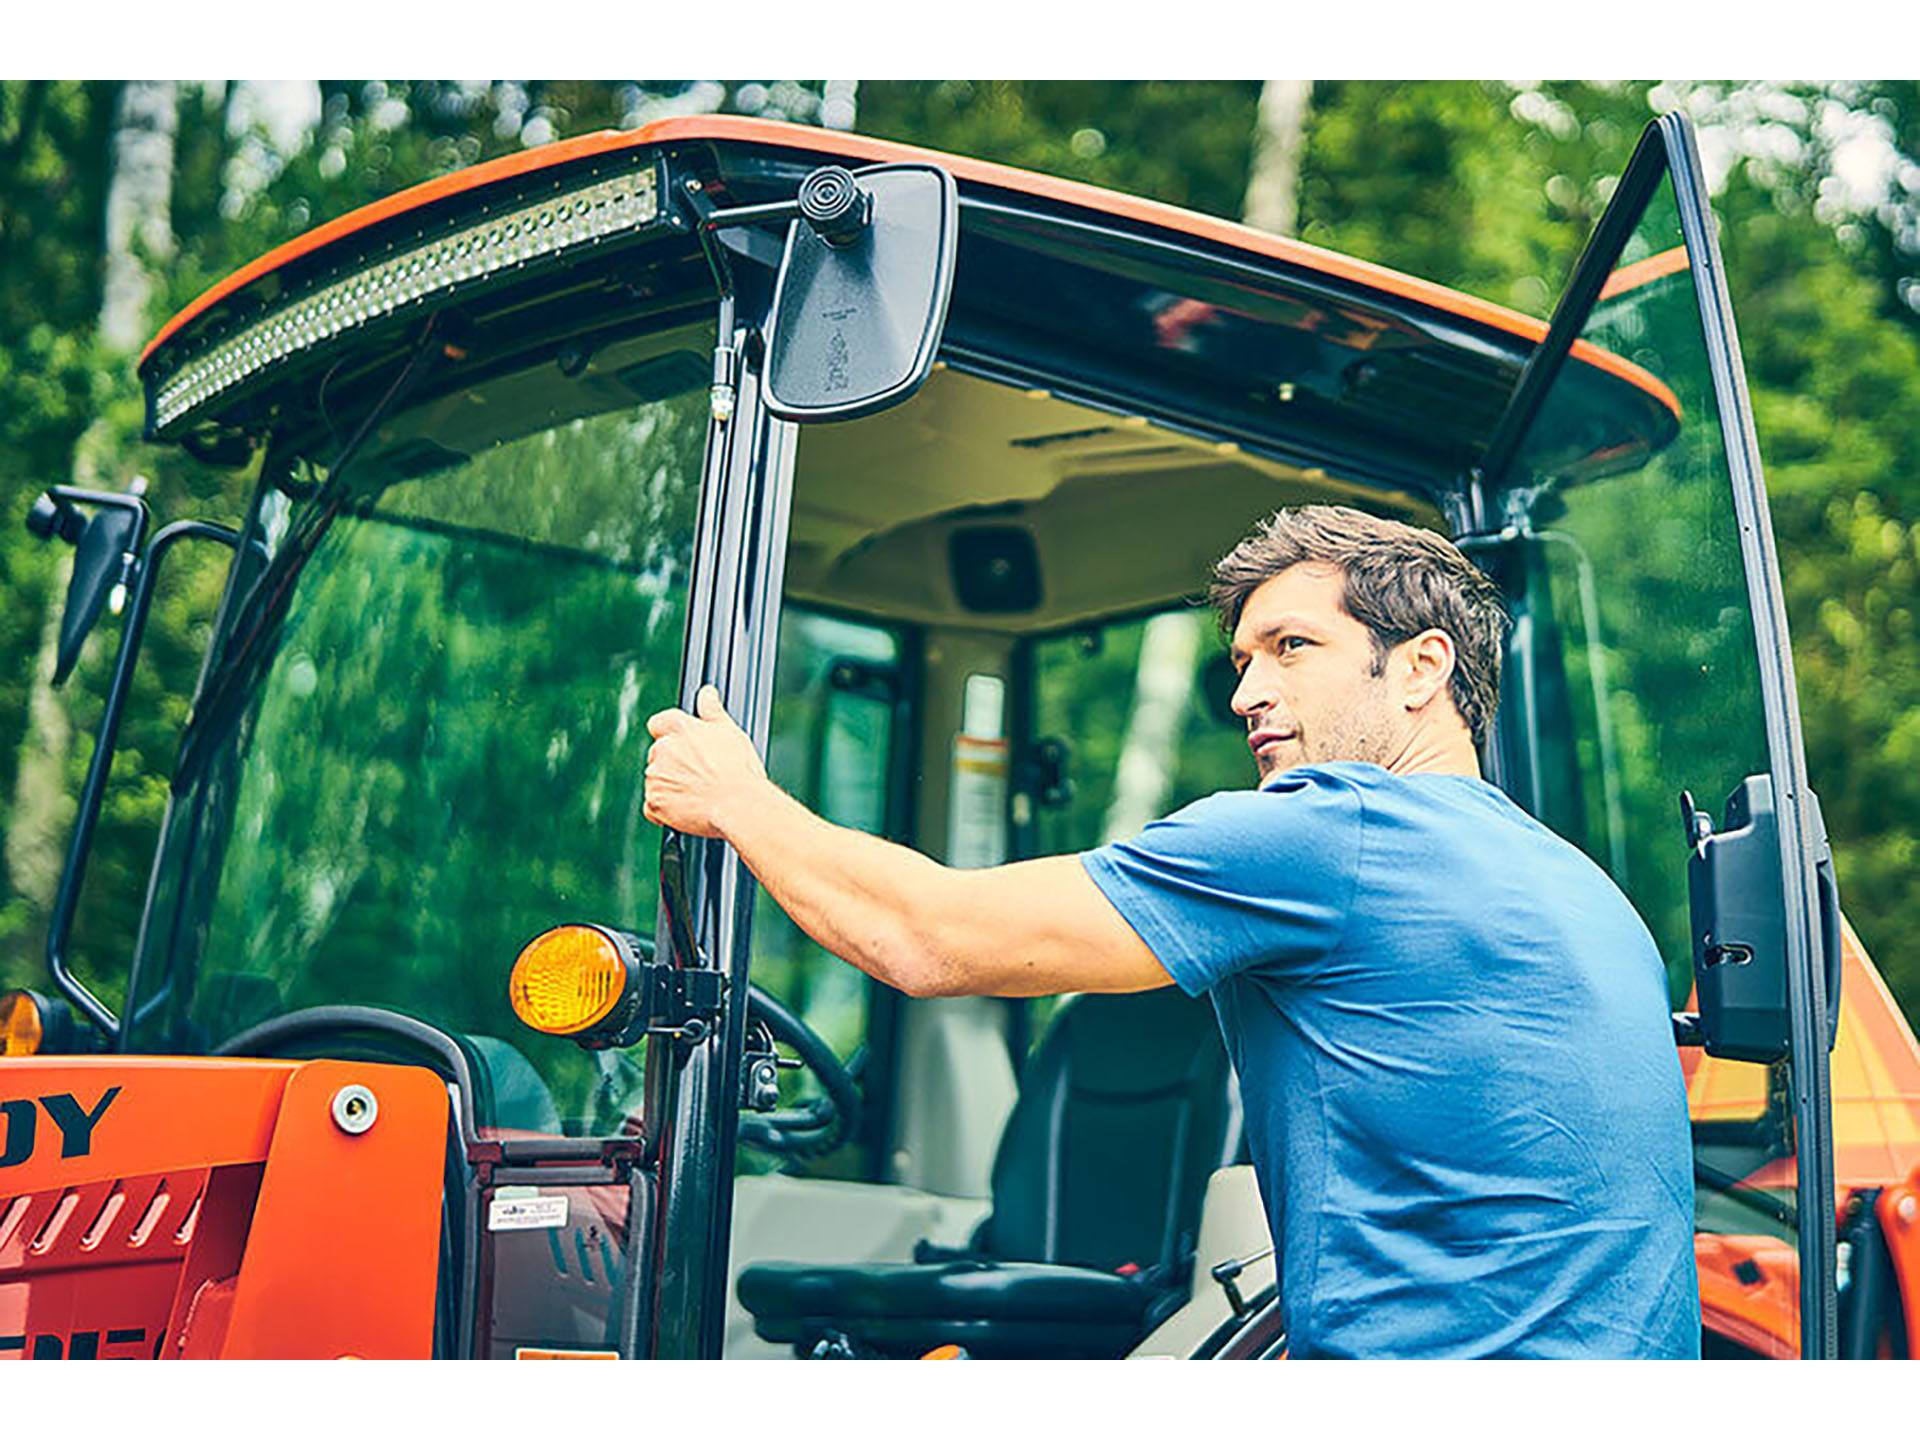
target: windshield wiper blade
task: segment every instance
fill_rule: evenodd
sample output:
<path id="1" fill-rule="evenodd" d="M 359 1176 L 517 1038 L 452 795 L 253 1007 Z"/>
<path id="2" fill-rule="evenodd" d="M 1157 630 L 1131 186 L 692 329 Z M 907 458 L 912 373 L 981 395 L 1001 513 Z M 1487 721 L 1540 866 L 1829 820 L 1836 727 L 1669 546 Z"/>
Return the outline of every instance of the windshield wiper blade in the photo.
<path id="1" fill-rule="evenodd" d="M 1793 1204 L 1749 1183 L 1747 1179 L 1720 1169 L 1695 1156 L 1694 1164 L 1696 1178 L 1707 1182 L 1714 1192 L 1761 1213 L 1791 1229 L 1797 1228 L 1797 1209 Z"/>
<path id="2" fill-rule="evenodd" d="M 176 789 L 198 772 L 207 734 L 217 733 L 216 718 L 230 711 L 237 698 L 247 694 L 270 647 L 262 642 L 286 611 L 297 578 L 350 495 L 344 476 L 376 427 L 434 371 L 441 360 L 464 358 L 465 350 L 440 336 L 442 315 L 430 316 L 399 374 L 361 420 L 332 461 L 326 481 L 315 501 L 318 511 L 296 536 L 290 538 L 262 573 L 238 608 L 231 633 L 239 637 L 228 644 L 188 722 L 174 779 Z"/>

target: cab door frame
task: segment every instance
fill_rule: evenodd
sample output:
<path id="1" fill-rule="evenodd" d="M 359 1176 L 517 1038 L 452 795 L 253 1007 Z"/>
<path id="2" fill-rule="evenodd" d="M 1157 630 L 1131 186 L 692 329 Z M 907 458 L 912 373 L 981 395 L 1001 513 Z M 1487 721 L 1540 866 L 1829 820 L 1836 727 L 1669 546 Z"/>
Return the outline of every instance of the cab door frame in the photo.
<path id="1" fill-rule="evenodd" d="M 1837 913 L 1824 832 L 1807 778 L 1784 598 L 1752 415 L 1732 311 L 1695 133 L 1689 119 L 1676 112 L 1648 125 L 1555 310 L 1548 334 L 1526 364 L 1511 400 L 1468 484 L 1473 530 L 1485 534 L 1499 529 L 1498 494 L 1628 241 L 1664 178 L 1671 178 L 1720 421 L 1757 648 L 1769 762 L 1776 792 L 1782 883 L 1787 906 L 1786 949 L 1799 1236 L 1801 1348 L 1808 1359 L 1837 1355 L 1836 1226 L 1829 1054 L 1838 997 L 1828 993 L 1829 967 L 1821 963 L 1838 939 L 1824 915 Z"/>
<path id="2" fill-rule="evenodd" d="M 719 1027 L 697 1040 L 658 1034 L 649 1039 L 644 1124 L 659 1186 L 646 1284 L 633 1322 L 634 1353 L 661 1358 L 718 1358 L 723 1341 L 732 1199 L 732 1157 L 737 1128 L 755 881 L 732 848 L 719 842 L 685 837 L 687 891 L 696 955 L 673 957 L 676 965 L 717 967 L 728 974 L 727 997 Z M 762 377 L 743 326 L 727 338 L 743 361 L 731 417 L 710 419 L 680 687 L 680 707 L 691 710 L 700 687 L 711 683 L 764 757 L 770 726 L 774 656 L 784 575 L 797 426 L 773 418 L 764 405 Z M 669 937 L 664 890 L 656 936 Z"/>

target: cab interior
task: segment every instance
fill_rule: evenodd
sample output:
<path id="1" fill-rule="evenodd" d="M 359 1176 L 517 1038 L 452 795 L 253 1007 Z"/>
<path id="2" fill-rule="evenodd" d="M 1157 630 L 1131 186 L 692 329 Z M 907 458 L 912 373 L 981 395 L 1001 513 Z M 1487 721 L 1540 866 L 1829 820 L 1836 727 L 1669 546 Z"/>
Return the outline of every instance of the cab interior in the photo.
<path id="1" fill-rule="evenodd" d="M 963 866 L 1090 848 L 1206 793 L 1254 781 L 1220 640 L 1200 596 L 1214 561 L 1275 507 L 1312 501 L 1344 503 L 1440 529 L 1440 514 L 1418 497 L 1279 462 L 1149 422 L 942 367 L 910 403 L 868 420 L 805 428 L 799 437 L 769 746 L 772 777 L 822 814 Z M 827 1154 L 773 1156 L 741 1146 L 734 1193 L 726 1355 L 919 1354 L 952 1343 L 979 1355 L 1089 1356 L 1190 1351 L 1232 1312 L 1212 1266 L 1247 1258 L 1246 1293 L 1272 1282 L 1266 1219 L 1245 1154 L 1237 1097 L 1210 1006 L 1177 991 L 1035 1000 L 906 998 L 823 952 L 762 895 L 753 924 L 753 979 L 820 1033 L 859 1076 L 863 1112 L 849 1139 Z"/>

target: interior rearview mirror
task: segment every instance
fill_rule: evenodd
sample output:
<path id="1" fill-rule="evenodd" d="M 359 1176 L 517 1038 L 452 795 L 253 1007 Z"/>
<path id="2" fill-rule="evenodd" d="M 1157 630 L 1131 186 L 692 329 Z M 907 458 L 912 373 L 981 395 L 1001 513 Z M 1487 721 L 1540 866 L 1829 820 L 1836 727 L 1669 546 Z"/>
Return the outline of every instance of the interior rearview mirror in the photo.
<path id="1" fill-rule="evenodd" d="M 947 171 L 925 164 L 888 164 L 851 172 L 833 165 L 813 171 L 803 181 L 797 198 L 800 215 L 789 228 L 767 333 L 765 404 L 775 417 L 798 422 L 840 421 L 870 415 L 910 398 L 930 374 L 943 331 L 954 277 L 958 226 L 957 190 Z"/>

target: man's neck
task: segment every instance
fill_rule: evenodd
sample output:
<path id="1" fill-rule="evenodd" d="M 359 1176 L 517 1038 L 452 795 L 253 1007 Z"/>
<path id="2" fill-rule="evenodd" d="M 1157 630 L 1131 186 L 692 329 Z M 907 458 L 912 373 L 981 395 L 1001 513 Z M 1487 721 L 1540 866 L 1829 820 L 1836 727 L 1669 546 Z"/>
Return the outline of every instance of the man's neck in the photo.
<path id="1" fill-rule="evenodd" d="M 1434 733 L 1424 730 L 1416 731 L 1401 750 L 1384 768 L 1395 774 L 1450 774 L 1482 778 L 1477 751 L 1465 730 L 1449 728 L 1449 733 Z"/>

